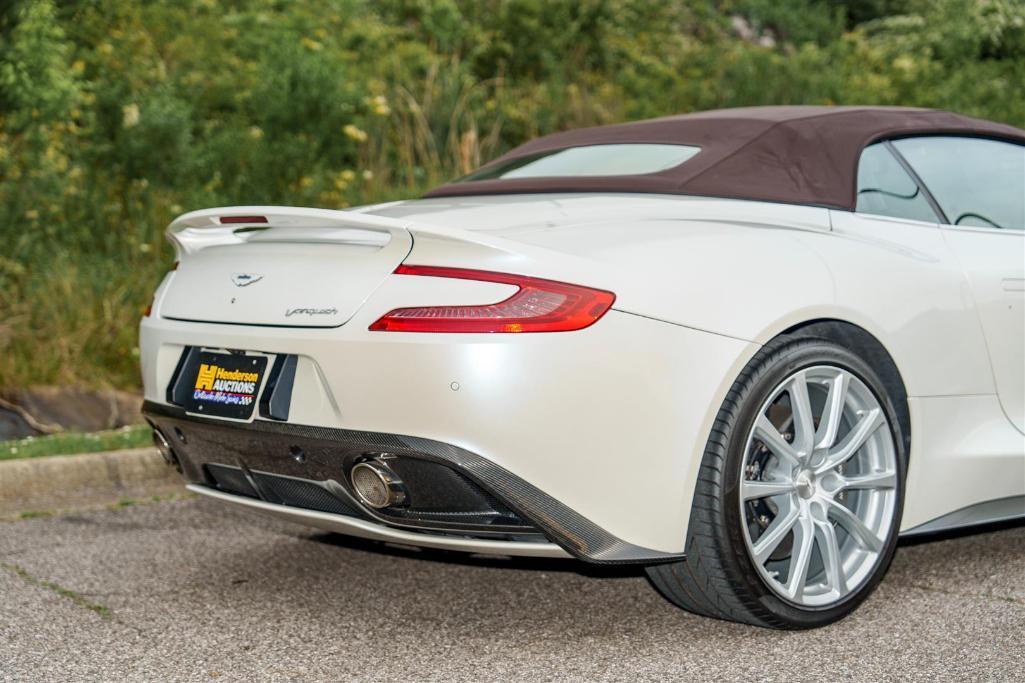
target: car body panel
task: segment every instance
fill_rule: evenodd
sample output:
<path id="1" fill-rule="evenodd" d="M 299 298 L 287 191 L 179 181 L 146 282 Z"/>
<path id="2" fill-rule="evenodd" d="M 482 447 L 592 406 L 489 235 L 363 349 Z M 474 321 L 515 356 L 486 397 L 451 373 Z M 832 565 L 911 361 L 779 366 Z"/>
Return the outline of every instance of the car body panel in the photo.
<path id="1" fill-rule="evenodd" d="M 912 453 L 909 465 L 902 530 L 911 529 L 948 514 L 986 501 L 1025 496 L 1025 459 L 1022 436 L 1007 419 L 996 396 L 989 395 L 945 397 L 911 397 L 909 403 L 912 425 Z M 1025 505 L 1019 511 L 1025 515 Z"/>
<path id="2" fill-rule="evenodd" d="M 566 276 L 617 292 L 616 309 L 761 344 L 796 324 L 817 319 L 839 319 L 862 326 L 889 347 L 911 395 L 956 395 L 994 392 L 985 343 L 970 297 L 966 297 L 964 275 L 935 225 L 863 216 L 847 212 L 753 202 L 633 195 L 590 199 L 580 196 L 538 195 L 531 204 L 519 196 L 513 205 L 535 215 L 539 205 L 552 207 L 544 228 L 518 224 L 488 227 L 491 215 L 502 214 L 494 198 L 461 198 L 467 205 L 459 210 L 460 199 L 440 199 L 398 203 L 376 210 L 376 214 L 403 218 L 420 225 L 439 220 L 464 231 L 474 243 L 496 245 L 511 256 L 495 261 L 495 266 L 535 274 L 534 266 L 567 253 Z M 482 251 L 443 244 L 434 248 L 431 235 L 418 239 L 411 257 L 437 265 L 463 265 L 480 261 Z M 937 334 L 950 341 L 950 346 L 933 344 Z M 596 213 L 592 201 L 605 209 Z"/>
<path id="3" fill-rule="evenodd" d="M 974 300 L 981 326 L 985 331 L 995 384 L 1001 404 L 1008 418 L 1020 432 L 1025 433 L 1025 234 L 1020 231 L 944 226 L 942 233 L 951 251 L 963 266 Z"/>

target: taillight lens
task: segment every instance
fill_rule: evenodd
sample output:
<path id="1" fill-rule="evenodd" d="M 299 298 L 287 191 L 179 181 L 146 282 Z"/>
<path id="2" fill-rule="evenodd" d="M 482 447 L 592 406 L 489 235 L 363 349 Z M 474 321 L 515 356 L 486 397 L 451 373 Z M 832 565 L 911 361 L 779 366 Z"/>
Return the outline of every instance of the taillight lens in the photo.
<path id="1" fill-rule="evenodd" d="M 507 333 L 571 331 L 586 328 L 602 317 L 614 303 L 615 295 L 611 292 L 531 277 L 460 268 L 400 265 L 394 274 L 451 278 L 514 285 L 520 288 L 511 297 L 493 304 L 460 306 L 436 306 L 393 309 L 370 326 L 371 331 L 425 332 L 440 333 Z"/>
<path id="2" fill-rule="evenodd" d="M 252 224 L 256 223 L 261 224 L 265 224 L 269 222 L 265 216 L 247 215 L 236 215 L 234 216 L 223 216 L 219 217 L 220 224 Z"/>

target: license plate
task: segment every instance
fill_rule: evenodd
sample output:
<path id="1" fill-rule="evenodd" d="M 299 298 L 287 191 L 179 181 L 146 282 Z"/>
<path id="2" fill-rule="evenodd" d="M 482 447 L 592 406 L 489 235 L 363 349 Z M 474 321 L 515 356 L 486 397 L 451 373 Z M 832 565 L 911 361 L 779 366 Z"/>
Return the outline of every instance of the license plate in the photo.
<path id="1" fill-rule="evenodd" d="M 267 357 L 260 355 L 245 355 L 201 351 L 192 357 L 183 371 L 183 379 L 190 391 L 184 398 L 184 407 L 189 412 L 218 417 L 246 420 L 250 418 L 256 405 L 267 367 Z"/>

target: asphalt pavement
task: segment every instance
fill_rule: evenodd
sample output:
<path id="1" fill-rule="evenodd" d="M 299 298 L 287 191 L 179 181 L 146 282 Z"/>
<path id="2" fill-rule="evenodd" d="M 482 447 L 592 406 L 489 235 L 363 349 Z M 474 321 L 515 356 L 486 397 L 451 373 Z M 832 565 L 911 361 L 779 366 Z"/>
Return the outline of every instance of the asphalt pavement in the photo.
<path id="1" fill-rule="evenodd" d="M 901 547 L 882 587 L 850 618 L 828 628 L 807 632 L 777 632 L 691 616 L 660 598 L 637 568 L 595 568 L 572 561 L 490 559 L 373 544 L 252 516 L 204 500 L 188 499 L 0 523 L 0 679 L 25 681 L 310 680 L 581 680 L 1025 680 L 1025 526 Z"/>

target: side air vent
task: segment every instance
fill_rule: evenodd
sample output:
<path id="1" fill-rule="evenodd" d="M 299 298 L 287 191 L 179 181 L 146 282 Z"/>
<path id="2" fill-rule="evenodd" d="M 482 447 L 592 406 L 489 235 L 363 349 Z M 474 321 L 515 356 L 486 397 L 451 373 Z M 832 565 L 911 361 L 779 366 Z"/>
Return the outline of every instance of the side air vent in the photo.
<path id="1" fill-rule="evenodd" d="M 260 497 L 251 485 L 240 468 L 215 464 L 207 464 L 206 470 L 215 482 L 218 489 L 226 492 L 256 498 Z"/>
<path id="2" fill-rule="evenodd" d="M 216 464 L 206 464 L 206 469 L 216 484 L 217 488 L 226 492 L 265 500 L 272 503 L 355 517 L 363 516 L 356 507 L 332 492 L 324 483 L 281 475 L 277 475 L 256 471 L 249 473 L 260 491 L 255 490 L 242 470 L 238 467 Z"/>
<path id="3" fill-rule="evenodd" d="M 362 517 L 359 511 L 351 504 L 332 493 L 323 483 L 280 475 L 275 475 L 259 472 L 251 472 L 254 480 L 268 502 L 349 516 Z"/>

